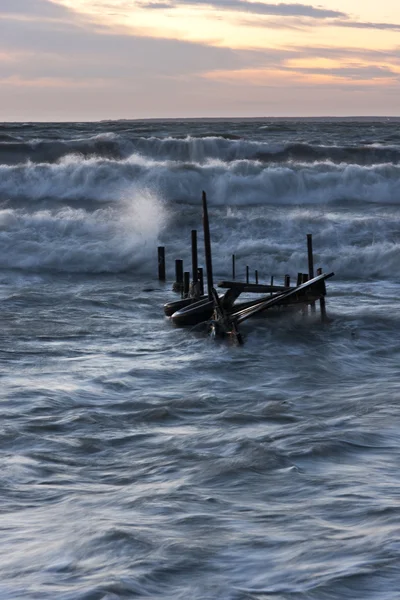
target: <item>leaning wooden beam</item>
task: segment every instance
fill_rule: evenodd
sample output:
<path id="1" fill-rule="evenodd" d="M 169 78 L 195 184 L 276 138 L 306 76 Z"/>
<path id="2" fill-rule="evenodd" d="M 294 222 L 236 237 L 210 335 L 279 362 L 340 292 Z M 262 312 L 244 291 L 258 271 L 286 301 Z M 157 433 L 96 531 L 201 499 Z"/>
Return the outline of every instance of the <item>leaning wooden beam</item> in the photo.
<path id="1" fill-rule="evenodd" d="M 334 272 L 327 274 L 323 274 L 314 278 L 299 286 L 265 301 L 261 302 L 254 306 L 243 310 L 235 314 L 235 322 L 238 324 L 259 313 L 273 306 L 276 306 L 280 304 L 284 304 L 287 300 L 308 289 L 310 289 L 317 284 L 323 282 L 334 275 Z"/>

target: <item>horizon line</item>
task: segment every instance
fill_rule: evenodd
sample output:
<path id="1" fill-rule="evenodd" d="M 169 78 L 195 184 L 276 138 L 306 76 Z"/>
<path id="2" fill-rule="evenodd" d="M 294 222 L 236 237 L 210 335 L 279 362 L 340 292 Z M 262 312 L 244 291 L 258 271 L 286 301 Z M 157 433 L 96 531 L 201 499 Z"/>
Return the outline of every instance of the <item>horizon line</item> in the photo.
<path id="1" fill-rule="evenodd" d="M 154 122 L 169 121 L 211 121 L 215 120 L 222 121 L 251 121 L 274 120 L 363 120 L 400 120 L 400 115 L 375 115 L 350 115 L 336 116 L 332 115 L 312 116 L 304 116 L 300 115 L 292 116 L 265 116 L 243 117 L 239 116 L 231 117 L 220 116 L 186 117 L 159 117 L 125 118 L 86 119 L 26 120 L 4 120 L 0 121 L 0 125 L 7 124 L 41 124 L 64 123 L 96 123 L 119 122 L 129 122 L 150 121 Z"/>

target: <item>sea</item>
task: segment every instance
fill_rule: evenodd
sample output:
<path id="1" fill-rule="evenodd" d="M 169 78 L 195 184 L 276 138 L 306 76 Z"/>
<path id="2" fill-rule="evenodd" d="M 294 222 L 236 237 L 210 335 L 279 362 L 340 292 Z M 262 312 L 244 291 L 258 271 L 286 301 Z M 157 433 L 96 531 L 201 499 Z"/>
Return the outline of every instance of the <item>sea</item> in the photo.
<path id="1" fill-rule="evenodd" d="M 0 600 L 398 600 L 400 596 L 400 118 L 294 119 L 243 119 L 112 121 L 85 123 L 4 123 L 0 125 Z M 240 325 L 243 346 L 209 337 L 204 327 L 178 328 L 164 315 L 163 304 L 180 298 L 173 290 L 176 259 L 183 259 L 185 271 L 191 268 L 191 230 L 198 230 L 199 265 L 204 267 L 201 192 L 207 194 L 215 283 L 232 279 L 232 254 L 236 255 L 236 281 L 253 280 L 257 269 L 259 282 L 282 284 L 287 273 L 296 282 L 298 272 L 307 273 L 307 234 L 312 234 L 315 267 L 334 274 L 327 282 L 326 306 L 329 323 L 322 323 L 318 309 L 249 320 Z M 167 281 L 158 281 L 157 246 L 166 246 Z"/>

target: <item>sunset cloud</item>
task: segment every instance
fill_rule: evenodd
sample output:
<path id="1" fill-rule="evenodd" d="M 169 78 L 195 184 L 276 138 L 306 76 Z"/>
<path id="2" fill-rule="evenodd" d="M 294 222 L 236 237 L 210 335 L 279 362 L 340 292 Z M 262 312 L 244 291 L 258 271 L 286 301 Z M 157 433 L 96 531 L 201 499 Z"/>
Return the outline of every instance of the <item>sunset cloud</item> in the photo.
<path id="1" fill-rule="evenodd" d="M 36 18 L 37 19 L 61 19 L 72 16 L 74 12 L 66 7 L 50 0 L 1 0 L 0 7 L 0 14 L 3 18 L 6 16 L 22 17 L 28 19 Z"/>
<path id="2" fill-rule="evenodd" d="M 140 4 L 143 8 L 157 9 L 164 8 L 173 8 L 185 6 L 203 6 L 212 8 L 218 10 L 226 10 L 276 16 L 303 16 L 321 19 L 339 17 L 346 17 L 345 13 L 339 11 L 324 9 L 310 5 L 289 3 L 281 3 L 275 4 L 256 1 L 249 2 L 245 0 L 177 0 L 169 2 L 158 3 L 148 2 L 144 2 Z"/>
<path id="3" fill-rule="evenodd" d="M 194 0 L 148 2 L 65 0 L 2 0 L 0 4 L 0 78 L 2 89 L 0 100 L 0 119 L 17 118 L 79 118 L 112 118 L 154 116 L 244 115 L 289 113 L 306 115 L 311 109 L 332 113 L 345 105 L 358 107 L 357 114 L 375 114 L 380 102 L 383 114 L 398 114 L 396 92 L 400 92 L 400 48 L 390 40 L 399 27 L 394 23 L 365 20 L 355 21 L 353 13 L 318 5 L 299 3 L 268 3 L 237 0 L 214 1 Z M 229 18 L 210 20 L 210 12 L 225 10 Z M 119 19 L 123 11 L 134 18 Z M 349 101 L 352 90 L 358 102 Z M 298 95 L 294 104 L 294 89 Z"/>

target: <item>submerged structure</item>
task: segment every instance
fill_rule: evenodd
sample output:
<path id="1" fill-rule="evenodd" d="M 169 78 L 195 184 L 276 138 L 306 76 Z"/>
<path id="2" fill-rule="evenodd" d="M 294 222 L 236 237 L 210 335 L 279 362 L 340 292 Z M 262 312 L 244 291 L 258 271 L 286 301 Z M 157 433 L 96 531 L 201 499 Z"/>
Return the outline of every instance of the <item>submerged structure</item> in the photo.
<path id="1" fill-rule="evenodd" d="M 221 281 L 216 286 L 225 291 L 219 294 L 214 286 L 210 232 L 206 192 L 202 194 L 204 240 L 207 288 L 208 293 L 204 294 L 203 269 L 198 267 L 197 244 L 197 232 L 192 230 L 192 281 L 189 272 L 183 272 L 182 260 L 175 260 L 176 279 L 172 289 L 181 293 L 181 299 L 164 305 L 164 312 L 175 325 L 183 327 L 206 323 L 208 332 L 214 337 L 228 337 L 238 344 L 243 344 L 243 339 L 239 331 L 239 325 L 248 319 L 271 312 L 290 313 L 297 311 L 316 313 L 316 304 L 319 303 L 321 320 L 324 324 L 328 321 L 325 307 L 326 288 L 325 281 L 334 275 L 334 272 L 324 273 L 319 268 L 315 277 L 311 234 L 307 234 L 308 273 L 299 273 L 295 287 L 290 285 L 290 277 L 286 275 L 283 286 L 274 285 L 272 277 L 270 285 L 258 284 L 258 271 L 256 271 L 256 283 L 249 283 L 249 269 L 246 267 L 246 282 L 238 282 L 235 278 L 235 256 L 232 257 L 232 281 Z M 165 281 L 165 250 L 160 246 L 158 250 L 159 266 L 159 279 Z M 256 299 L 237 302 L 242 293 L 259 295 Z"/>

